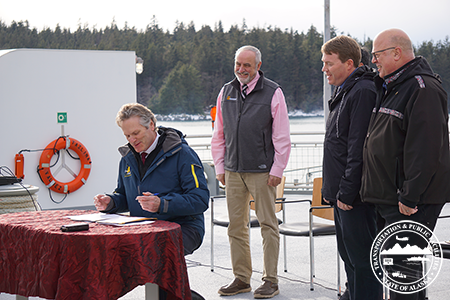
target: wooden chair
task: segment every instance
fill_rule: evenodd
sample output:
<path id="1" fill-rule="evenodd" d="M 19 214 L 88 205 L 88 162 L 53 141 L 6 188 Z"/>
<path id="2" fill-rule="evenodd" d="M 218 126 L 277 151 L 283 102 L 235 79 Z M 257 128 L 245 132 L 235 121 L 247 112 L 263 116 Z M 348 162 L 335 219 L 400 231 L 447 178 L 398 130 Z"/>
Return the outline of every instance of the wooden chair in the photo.
<path id="1" fill-rule="evenodd" d="M 440 243 L 442 251 L 442 257 L 446 259 L 450 259 L 450 241 L 445 241 Z M 440 219 L 450 218 L 450 215 L 443 215 L 438 217 L 438 221 Z"/>
<path id="2" fill-rule="evenodd" d="M 332 224 L 315 221 L 316 217 L 319 218 L 334 221 L 334 214 L 332 206 L 326 205 L 322 205 L 322 197 L 321 192 L 322 182 L 322 178 L 315 178 L 313 182 L 313 191 L 312 200 L 290 200 L 278 201 L 284 206 L 282 207 L 283 215 L 282 223 L 279 227 L 279 232 L 283 235 L 284 255 L 284 271 L 287 272 L 287 257 L 286 236 L 309 237 L 310 255 L 310 290 L 314 290 L 314 279 L 315 275 L 314 260 L 314 237 L 321 236 L 332 235 L 336 234 L 334 223 Z M 303 202 L 310 202 L 309 215 L 309 222 L 288 222 L 286 219 L 286 204 L 300 203 Z M 337 257 L 337 279 L 338 295 L 340 295 L 340 258 L 338 252 Z"/>
<path id="3" fill-rule="evenodd" d="M 214 202 L 219 199 L 224 199 L 227 197 L 223 195 L 213 196 L 211 198 L 210 212 L 211 210 L 211 271 L 214 271 L 214 226 L 228 227 L 229 223 L 229 219 L 227 215 L 226 217 L 220 216 L 215 216 L 214 211 Z M 256 216 L 251 212 L 255 210 L 254 198 L 250 194 L 248 200 L 250 204 L 249 215 L 249 228 L 260 227 L 259 223 Z M 284 193 L 285 181 L 286 179 L 283 175 L 281 183 L 277 186 L 276 195 L 276 202 L 280 201 L 285 200 L 283 197 Z M 282 203 L 276 203 L 276 212 L 281 211 L 282 207 Z M 278 222 L 279 224 L 282 222 L 279 218 Z M 250 230 L 249 232 L 249 239 L 250 237 Z"/>

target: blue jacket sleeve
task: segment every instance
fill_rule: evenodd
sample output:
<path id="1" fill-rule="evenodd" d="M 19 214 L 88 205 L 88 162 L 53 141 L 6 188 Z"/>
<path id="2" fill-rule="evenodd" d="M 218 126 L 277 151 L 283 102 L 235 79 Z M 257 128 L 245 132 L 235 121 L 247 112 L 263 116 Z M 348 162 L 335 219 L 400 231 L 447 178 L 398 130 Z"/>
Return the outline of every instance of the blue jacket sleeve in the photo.
<path id="1" fill-rule="evenodd" d="M 173 216 L 186 216 L 200 214 L 208 209 L 209 199 L 209 191 L 201 162 L 196 154 L 193 150 L 186 146 L 187 147 L 183 147 L 182 154 L 178 158 L 177 168 L 180 181 L 181 192 L 171 192 L 161 197 L 160 214 L 167 214 Z"/>

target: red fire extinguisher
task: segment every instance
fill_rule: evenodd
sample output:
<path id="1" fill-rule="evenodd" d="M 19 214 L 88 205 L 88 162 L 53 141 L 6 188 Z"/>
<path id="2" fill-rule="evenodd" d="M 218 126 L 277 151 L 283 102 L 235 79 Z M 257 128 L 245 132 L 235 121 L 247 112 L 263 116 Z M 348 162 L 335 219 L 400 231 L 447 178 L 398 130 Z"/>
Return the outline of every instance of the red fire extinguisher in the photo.
<path id="1" fill-rule="evenodd" d="M 24 177 L 24 158 L 23 154 L 19 153 L 15 155 L 15 176 L 19 179 L 23 179 Z"/>

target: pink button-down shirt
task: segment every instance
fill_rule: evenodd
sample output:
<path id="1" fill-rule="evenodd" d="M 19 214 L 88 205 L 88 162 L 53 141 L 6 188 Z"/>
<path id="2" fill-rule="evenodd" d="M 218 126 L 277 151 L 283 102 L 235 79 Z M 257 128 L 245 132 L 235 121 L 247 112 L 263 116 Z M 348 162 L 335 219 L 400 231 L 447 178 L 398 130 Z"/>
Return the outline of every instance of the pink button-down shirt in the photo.
<path id="1" fill-rule="evenodd" d="M 288 162 L 291 148 L 290 133 L 290 129 L 287 108 L 283 92 L 279 87 L 274 93 L 271 104 L 271 111 L 273 120 L 272 127 L 272 140 L 275 152 L 274 161 L 269 174 L 281 178 Z M 211 143 L 211 150 L 215 166 L 216 174 L 224 174 L 225 140 L 223 130 L 223 121 L 221 109 L 221 105 L 223 90 L 222 88 L 217 99 L 216 109 L 216 116 L 213 135 Z M 260 76 L 258 72 L 256 76 L 248 85 L 247 94 L 249 94 L 255 87 Z"/>

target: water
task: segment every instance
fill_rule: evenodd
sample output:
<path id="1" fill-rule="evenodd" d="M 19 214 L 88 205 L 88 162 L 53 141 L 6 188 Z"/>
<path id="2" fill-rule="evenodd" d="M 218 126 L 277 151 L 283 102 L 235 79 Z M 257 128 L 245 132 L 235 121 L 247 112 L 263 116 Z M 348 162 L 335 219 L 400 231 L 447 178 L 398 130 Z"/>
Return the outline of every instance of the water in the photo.
<path id="1" fill-rule="evenodd" d="M 324 117 L 303 117 L 301 118 L 290 118 L 290 124 L 291 140 L 292 146 L 291 153 L 288 165 L 285 170 L 284 175 L 286 178 L 286 185 L 299 187 L 311 184 L 313 178 L 321 176 L 321 170 L 323 151 L 323 134 L 325 130 Z M 211 120 L 202 120 L 200 121 L 158 121 L 157 125 L 174 128 L 179 130 L 187 136 L 187 141 L 192 148 L 196 151 L 202 161 L 212 161 L 210 146 L 212 131 Z M 319 132 L 322 134 L 304 135 L 296 135 L 301 132 Z M 207 137 L 197 138 L 191 138 L 196 135 L 208 135 Z"/>
<path id="2" fill-rule="evenodd" d="M 323 143 L 325 127 L 324 116 L 316 116 L 312 117 L 290 118 L 290 126 L 292 147 L 289 162 L 284 173 L 287 185 L 293 186 L 296 182 L 298 187 L 309 182 L 314 178 L 321 176 L 321 169 L 323 153 Z M 202 161 L 212 161 L 211 152 L 209 147 L 211 138 L 210 136 L 206 138 L 189 138 L 189 136 L 202 134 L 203 135 L 212 135 L 211 120 L 200 120 L 198 121 L 159 121 L 158 125 L 175 128 L 187 135 L 187 140 L 190 146 L 195 149 Z M 322 134 L 310 135 L 300 135 L 294 134 L 300 132 L 322 132 Z"/>
<path id="3" fill-rule="evenodd" d="M 166 127 L 170 127 L 175 128 L 181 131 L 186 135 L 205 134 L 212 134 L 212 128 L 210 120 L 203 120 L 199 121 L 158 121 L 157 124 Z M 324 118 L 322 117 L 306 117 L 302 118 L 290 118 L 290 132 L 313 131 L 325 131 Z"/>

